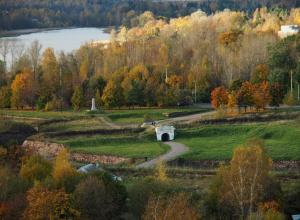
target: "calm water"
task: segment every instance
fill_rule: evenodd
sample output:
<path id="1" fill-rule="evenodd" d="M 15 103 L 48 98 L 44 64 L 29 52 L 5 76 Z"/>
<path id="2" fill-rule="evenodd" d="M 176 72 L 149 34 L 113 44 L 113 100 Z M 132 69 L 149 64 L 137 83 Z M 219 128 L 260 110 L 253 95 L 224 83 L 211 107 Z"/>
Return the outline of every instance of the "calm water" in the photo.
<path id="1" fill-rule="evenodd" d="M 15 42 L 20 52 L 24 50 L 30 46 L 33 41 L 38 40 L 41 45 L 43 46 L 42 51 L 46 48 L 50 47 L 54 49 L 56 53 L 63 51 L 67 53 L 79 48 L 83 44 L 91 41 L 100 40 L 110 40 L 110 34 L 104 32 L 104 28 L 74 28 L 72 29 L 65 29 L 46 31 L 28 34 L 18 35 L 20 36 L 8 37 L 0 38 L 0 41 L 7 40 L 10 42 Z M 8 58 L 7 62 L 10 63 L 11 57 L 10 53 L 7 58 Z M 2 58 L 0 54 L 0 59 Z"/>

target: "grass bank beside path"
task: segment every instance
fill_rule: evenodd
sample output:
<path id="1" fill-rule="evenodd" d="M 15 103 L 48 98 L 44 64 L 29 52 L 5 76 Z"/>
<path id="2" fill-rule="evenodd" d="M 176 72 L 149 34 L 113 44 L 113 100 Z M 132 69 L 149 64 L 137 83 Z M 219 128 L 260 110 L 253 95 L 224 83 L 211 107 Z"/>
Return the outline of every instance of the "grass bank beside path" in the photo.
<path id="1" fill-rule="evenodd" d="M 177 141 L 186 145 L 190 148 L 189 152 L 183 156 L 185 159 L 196 160 L 223 160 L 232 158 L 232 153 L 235 147 L 245 144 L 249 140 L 258 138 L 265 141 L 267 151 L 273 160 L 300 160 L 300 125 L 299 121 L 291 121 L 289 122 L 254 123 L 249 124 L 221 125 L 213 125 L 201 126 L 197 128 L 182 129 L 178 130 L 176 142 Z"/>
<path id="2" fill-rule="evenodd" d="M 50 119 L 48 120 L 55 119 L 73 118 L 85 116 L 87 115 L 85 111 L 73 112 L 75 111 L 51 111 L 47 112 L 43 111 L 25 110 L 0 110 L 0 116 L 4 117 L 8 116 L 23 117 L 41 119 Z"/>
<path id="3" fill-rule="evenodd" d="M 73 138 L 58 139 L 56 142 L 61 143 L 67 146 L 74 152 L 79 152 L 95 154 L 111 155 L 132 158 L 141 158 L 146 157 L 153 158 L 167 152 L 170 148 L 166 145 L 160 142 L 149 140 L 148 139 L 142 140 L 136 138 L 129 135 L 103 135 L 99 136 L 81 136 Z"/>
<path id="4" fill-rule="evenodd" d="M 170 117 L 176 117 L 176 113 L 181 114 L 183 113 L 188 115 L 189 114 L 194 114 L 208 111 L 211 109 L 205 108 L 201 108 L 188 107 L 184 108 L 167 108 L 159 109 L 161 108 L 141 109 L 120 110 L 116 110 L 106 111 L 107 115 L 113 122 L 122 124 L 131 123 L 140 124 L 144 122 L 145 116 L 146 114 L 150 119 L 155 120 L 159 120 L 166 119 Z"/>

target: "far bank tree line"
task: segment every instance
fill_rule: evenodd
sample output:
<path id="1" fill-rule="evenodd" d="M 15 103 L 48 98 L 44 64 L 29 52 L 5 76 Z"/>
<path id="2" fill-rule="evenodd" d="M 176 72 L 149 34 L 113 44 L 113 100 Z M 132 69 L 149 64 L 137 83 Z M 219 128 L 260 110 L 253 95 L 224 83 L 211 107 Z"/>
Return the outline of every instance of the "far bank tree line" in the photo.
<path id="1" fill-rule="evenodd" d="M 96 27 L 125 25 L 128 27 L 136 26 L 138 22 L 137 16 L 141 14 L 145 11 L 151 11 L 157 16 L 162 16 L 166 19 L 178 16 L 185 16 L 195 11 L 200 8 L 210 14 L 227 8 L 235 10 L 241 10 L 250 12 L 254 11 L 257 7 L 262 7 L 266 6 L 277 10 L 277 7 L 288 9 L 300 6 L 298 0 L 279 0 L 275 2 L 271 0 L 254 0 L 250 1 L 238 0 L 220 0 L 185 2 L 181 1 L 142 1 L 120 0 L 106 1 L 108 0 L 92 0 L 88 1 L 76 0 L 46 0 L 42 1 L 36 0 L 27 0 L 26 2 L 19 0 L 13 1 L 0 1 L 0 29 L 4 30 L 17 29 L 45 28 L 54 27 L 54 28 L 61 27 L 79 26 L 83 27 L 98 26 Z"/>
<path id="2" fill-rule="evenodd" d="M 57 54 L 50 48 L 45 49 L 42 54 L 42 45 L 35 41 L 26 51 L 17 45 L 2 41 L 0 45 L 1 58 L 0 73 L 0 107 L 5 108 L 22 108 L 26 107 L 50 110 L 56 110 L 73 106 L 76 110 L 82 107 L 90 107 L 91 99 L 96 98 L 97 106 L 105 106 L 109 108 L 127 106 L 169 106 L 188 105 L 194 102 L 210 102 L 212 91 L 216 88 L 222 86 L 231 94 L 230 100 L 240 106 L 253 106 L 261 108 L 269 104 L 279 105 L 288 93 L 295 97 L 300 80 L 299 49 L 299 35 L 280 40 L 276 34 L 282 24 L 289 23 L 300 24 L 300 9 L 294 9 L 288 12 L 284 11 L 271 11 L 264 8 L 256 10 L 251 18 L 242 12 L 223 11 L 209 16 L 199 10 L 189 16 L 173 19 L 168 22 L 164 20 L 155 18 L 151 12 L 147 12 L 139 16 L 140 24 L 136 27 L 129 29 L 122 27 L 118 33 L 113 31 L 111 35 L 112 40 L 110 44 L 84 45 L 78 50 L 69 54 L 61 53 Z M 254 98 L 243 93 L 269 91 L 264 100 L 256 100 L 260 97 L 257 93 Z M 8 51 L 13 51 L 13 61 L 9 67 L 7 61 Z"/>

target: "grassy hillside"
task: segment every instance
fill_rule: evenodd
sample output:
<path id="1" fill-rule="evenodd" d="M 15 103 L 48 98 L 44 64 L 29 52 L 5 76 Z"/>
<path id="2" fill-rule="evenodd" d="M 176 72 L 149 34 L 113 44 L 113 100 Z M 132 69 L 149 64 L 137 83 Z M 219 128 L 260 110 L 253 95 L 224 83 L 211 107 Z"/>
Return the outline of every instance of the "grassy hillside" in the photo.
<path id="1" fill-rule="evenodd" d="M 227 125 L 218 125 L 202 126 L 198 128 L 178 130 L 177 141 L 185 144 L 190 148 L 190 152 L 184 156 L 184 158 L 194 160 L 219 160 L 230 159 L 234 148 L 247 142 L 247 140 L 252 139 L 259 138 L 264 140 L 269 154 L 274 160 L 300 160 L 300 127 L 299 122 L 274 122 L 270 123 L 257 123 L 249 124 Z"/>
<path id="2" fill-rule="evenodd" d="M 71 151 L 98 154 L 111 155 L 127 157 L 132 158 L 138 158 L 147 157 L 152 158 L 164 153 L 168 151 L 169 147 L 159 142 L 143 139 L 141 140 L 136 137 L 127 135 L 98 135 L 96 136 L 81 136 L 73 138 L 69 138 L 56 140 L 57 142 L 62 143 L 69 147 L 70 147 Z"/>

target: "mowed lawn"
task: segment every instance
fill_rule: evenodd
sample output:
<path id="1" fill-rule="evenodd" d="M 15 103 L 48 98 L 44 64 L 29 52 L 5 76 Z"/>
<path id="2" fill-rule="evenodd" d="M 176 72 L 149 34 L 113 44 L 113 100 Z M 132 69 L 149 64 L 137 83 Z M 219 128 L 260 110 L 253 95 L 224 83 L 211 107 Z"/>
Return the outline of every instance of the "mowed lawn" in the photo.
<path id="1" fill-rule="evenodd" d="M 183 156 L 185 159 L 198 160 L 218 160 L 231 159 L 233 151 L 235 147 L 243 145 L 249 140 L 258 138 L 264 140 L 268 153 L 272 158 L 274 160 L 300 160 L 300 124 L 298 120 L 294 122 L 283 122 L 261 123 L 237 125 L 216 125 L 202 126 L 198 128 L 183 129 L 178 131 L 177 141 L 185 144 L 190 148 L 190 152 Z"/>
<path id="2" fill-rule="evenodd" d="M 125 157 L 132 158 L 138 158 L 147 157 L 152 158 L 164 153 L 168 151 L 169 147 L 159 142 L 154 141 L 148 139 L 142 140 L 132 136 L 128 135 L 97 135 L 93 136 L 82 136 L 71 138 L 59 139 L 55 141 L 63 144 L 67 146 L 74 152 L 79 152 L 95 154 L 108 155 L 112 155 Z"/>

